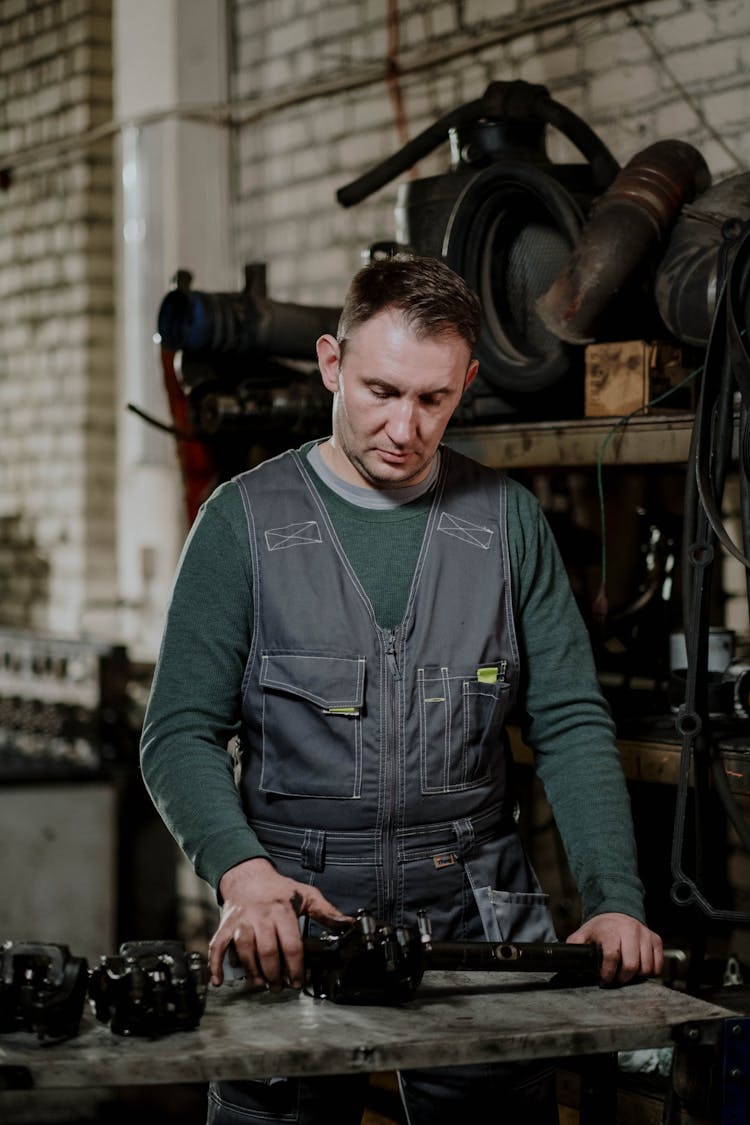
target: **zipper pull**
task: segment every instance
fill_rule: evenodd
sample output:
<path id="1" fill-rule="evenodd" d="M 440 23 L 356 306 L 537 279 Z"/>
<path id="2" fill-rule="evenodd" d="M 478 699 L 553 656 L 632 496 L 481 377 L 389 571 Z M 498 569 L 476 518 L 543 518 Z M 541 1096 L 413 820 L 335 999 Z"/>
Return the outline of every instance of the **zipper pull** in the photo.
<path id="1" fill-rule="evenodd" d="M 385 652 L 390 671 L 394 679 L 400 679 L 401 677 L 395 653 L 396 639 L 396 635 L 395 631 L 391 630 L 386 633 L 386 647 Z"/>

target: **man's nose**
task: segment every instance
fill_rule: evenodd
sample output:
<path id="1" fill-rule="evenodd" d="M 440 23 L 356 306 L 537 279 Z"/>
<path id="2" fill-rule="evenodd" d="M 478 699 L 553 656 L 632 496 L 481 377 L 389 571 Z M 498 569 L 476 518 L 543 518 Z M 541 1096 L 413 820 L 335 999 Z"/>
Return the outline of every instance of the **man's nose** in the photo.
<path id="1" fill-rule="evenodd" d="M 408 444 L 415 434 L 418 426 L 417 411 L 415 404 L 404 399 L 394 403 L 389 416 L 387 430 L 391 439 L 401 445 Z"/>

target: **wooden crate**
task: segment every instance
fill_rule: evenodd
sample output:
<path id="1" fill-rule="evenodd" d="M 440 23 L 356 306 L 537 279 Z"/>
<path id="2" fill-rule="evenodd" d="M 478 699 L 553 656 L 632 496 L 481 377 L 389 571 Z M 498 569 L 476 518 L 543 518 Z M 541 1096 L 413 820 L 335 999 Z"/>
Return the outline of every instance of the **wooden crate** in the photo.
<path id="1" fill-rule="evenodd" d="M 689 373 L 683 362 L 682 349 L 677 345 L 661 341 L 629 340 L 588 345 L 585 350 L 585 417 L 623 416 L 638 410 L 645 414 L 652 410 L 650 403 L 666 391 L 680 383 Z M 694 409 L 692 383 L 652 407 L 657 414 Z"/>

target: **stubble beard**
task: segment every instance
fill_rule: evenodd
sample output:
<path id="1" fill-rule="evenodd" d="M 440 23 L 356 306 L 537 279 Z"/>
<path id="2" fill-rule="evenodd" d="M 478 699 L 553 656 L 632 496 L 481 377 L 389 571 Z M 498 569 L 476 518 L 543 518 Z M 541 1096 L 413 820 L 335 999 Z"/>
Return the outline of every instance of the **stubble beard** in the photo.
<path id="1" fill-rule="evenodd" d="M 423 461 L 406 477 L 402 476 L 397 479 L 377 472 L 369 466 L 368 461 L 364 456 L 357 453 L 351 448 L 344 438 L 339 438 L 342 451 L 364 481 L 378 489 L 395 489 L 403 487 L 407 487 L 415 482 L 415 478 L 426 475 L 429 470 L 429 462 Z"/>

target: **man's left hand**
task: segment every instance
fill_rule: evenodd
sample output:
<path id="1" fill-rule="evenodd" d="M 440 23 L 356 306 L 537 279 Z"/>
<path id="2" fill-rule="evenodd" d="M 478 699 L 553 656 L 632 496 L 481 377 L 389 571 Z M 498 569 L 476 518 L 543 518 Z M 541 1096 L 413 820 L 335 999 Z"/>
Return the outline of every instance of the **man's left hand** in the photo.
<path id="1" fill-rule="evenodd" d="M 601 980 L 606 984 L 623 984 L 637 976 L 659 976 L 663 967 L 663 951 L 661 938 L 644 924 L 629 915 L 611 912 L 593 916 L 565 940 L 569 943 L 581 943 L 592 942 L 598 945 L 602 954 Z"/>

